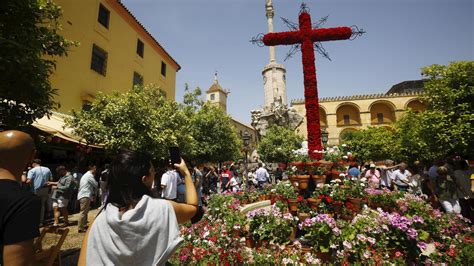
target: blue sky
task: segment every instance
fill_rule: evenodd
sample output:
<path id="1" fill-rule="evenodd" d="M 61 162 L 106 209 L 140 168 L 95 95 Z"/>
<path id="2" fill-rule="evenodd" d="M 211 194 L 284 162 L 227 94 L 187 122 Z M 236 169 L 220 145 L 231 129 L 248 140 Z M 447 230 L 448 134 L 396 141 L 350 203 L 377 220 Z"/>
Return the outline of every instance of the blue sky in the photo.
<path id="1" fill-rule="evenodd" d="M 313 22 L 329 14 L 325 27 L 347 26 L 356 25 L 368 32 L 354 41 L 326 42 L 324 46 L 333 61 L 316 56 L 316 64 L 320 97 L 383 93 L 393 85 L 405 80 L 421 79 L 420 68 L 433 64 L 445 64 L 460 60 L 474 60 L 474 0 L 306 0 Z M 212 83 L 214 73 L 217 69 L 220 84 L 231 91 L 228 102 L 228 113 L 238 120 L 250 123 L 250 110 L 263 106 L 263 84 L 261 70 L 268 62 L 268 48 L 252 45 L 248 40 L 260 33 L 266 33 L 265 0 L 124 0 L 122 1 L 148 30 L 183 67 L 177 74 L 176 87 L 176 101 L 182 101 L 185 82 L 192 88 L 198 86 L 205 92 Z M 283 58 L 290 47 L 280 46 L 277 50 L 277 61 L 284 64 L 287 70 L 287 100 L 303 98 L 303 77 L 300 52 L 284 63 Z M 275 11 L 275 31 L 288 31 L 280 16 L 296 22 L 301 0 L 273 0 Z"/>

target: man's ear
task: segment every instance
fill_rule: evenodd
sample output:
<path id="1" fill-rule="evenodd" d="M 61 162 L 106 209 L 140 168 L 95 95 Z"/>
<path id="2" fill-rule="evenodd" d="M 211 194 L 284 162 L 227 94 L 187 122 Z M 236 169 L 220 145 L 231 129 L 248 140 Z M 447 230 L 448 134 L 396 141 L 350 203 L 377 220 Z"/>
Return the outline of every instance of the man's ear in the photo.
<path id="1" fill-rule="evenodd" d="M 146 182 L 147 176 L 142 176 L 142 182 L 146 184 Z"/>

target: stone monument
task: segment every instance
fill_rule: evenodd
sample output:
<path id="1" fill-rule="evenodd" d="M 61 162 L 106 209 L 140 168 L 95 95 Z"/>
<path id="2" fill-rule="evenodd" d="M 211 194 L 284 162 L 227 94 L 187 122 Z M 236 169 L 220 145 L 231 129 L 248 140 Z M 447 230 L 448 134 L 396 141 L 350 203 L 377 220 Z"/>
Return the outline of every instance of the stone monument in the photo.
<path id="1" fill-rule="evenodd" d="M 287 126 L 295 130 L 303 121 L 303 117 L 298 114 L 295 110 L 287 105 L 286 86 L 286 71 L 284 66 L 276 62 L 275 46 L 269 46 L 269 54 L 270 60 L 269 64 L 265 66 L 262 72 L 264 87 L 264 105 L 263 109 L 251 110 L 251 116 L 252 120 L 251 125 L 257 130 L 259 137 L 265 135 L 267 128 L 274 124 L 282 126 Z M 273 33 L 273 22 L 274 12 L 272 0 L 266 0 L 266 16 L 268 24 L 268 31 Z"/>

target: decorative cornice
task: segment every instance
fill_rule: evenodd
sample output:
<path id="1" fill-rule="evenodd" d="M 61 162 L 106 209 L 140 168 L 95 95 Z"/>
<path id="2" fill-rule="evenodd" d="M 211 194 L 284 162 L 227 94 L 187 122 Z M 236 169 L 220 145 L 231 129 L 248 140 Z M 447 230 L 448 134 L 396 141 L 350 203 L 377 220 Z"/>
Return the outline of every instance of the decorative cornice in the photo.
<path id="1" fill-rule="evenodd" d="M 262 73 L 262 74 L 267 71 L 274 68 L 280 69 L 284 71 L 285 73 L 286 71 L 286 70 L 284 66 L 285 65 L 275 63 L 273 62 L 270 63 L 263 68 Z"/>
<path id="2" fill-rule="evenodd" d="M 348 101 L 359 100 L 377 99 L 384 98 L 392 98 L 401 97 L 418 96 L 423 95 L 423 92 L 408 92 L 404 93 L 400 93 L 386 94 L 382 93 L 376 94 L 367 94 L 359 95 L 345 96 L 341 96 L 329 97 L 319 98 L 319 103 L 326 102 Z M 290 104 L 302 104 L 304 103 L 304 99 L 293 99 Z"/>

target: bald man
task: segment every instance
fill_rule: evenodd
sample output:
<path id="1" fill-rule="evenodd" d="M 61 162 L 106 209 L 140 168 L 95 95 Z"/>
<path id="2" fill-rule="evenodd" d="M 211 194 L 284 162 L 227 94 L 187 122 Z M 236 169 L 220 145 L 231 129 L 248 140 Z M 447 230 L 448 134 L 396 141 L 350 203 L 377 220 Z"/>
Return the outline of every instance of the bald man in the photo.
<path id="1" fill-rule="evenodd" d="M 18 131 L 5 131 L 0 133 L 0 265 L 32 265 L 34 256 L 33 239 L 39 236 L 40 199 L 32 193 L 22 190 L 20 185 L 22 172 L 34 157 L 35 151 L 33 139 L 28 134 Z"/>

